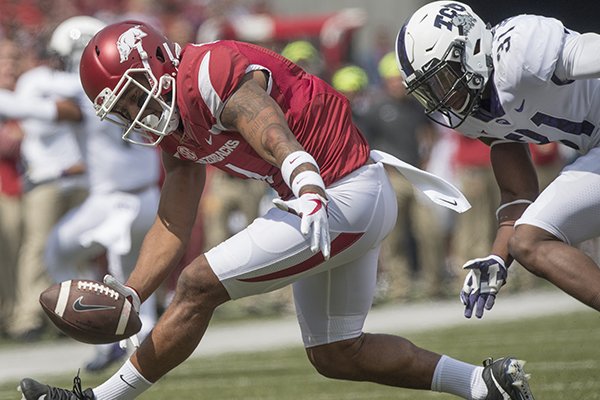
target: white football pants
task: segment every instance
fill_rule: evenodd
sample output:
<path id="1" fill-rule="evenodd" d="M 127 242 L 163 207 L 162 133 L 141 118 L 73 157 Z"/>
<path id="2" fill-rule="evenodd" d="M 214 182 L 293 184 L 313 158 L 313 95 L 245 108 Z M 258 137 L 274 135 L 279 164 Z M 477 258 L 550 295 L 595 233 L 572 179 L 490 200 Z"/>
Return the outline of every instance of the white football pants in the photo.
<path id="1" fill-rule="evenodd" d="M 321 253 L 312 254 L 310 250 L 310 238 L 303 236 L 300 231 L 300 217 L 273 207 L 263 216 L 258 218 L 245 229 L 207 252 L 206 256 L 210 265 L 233 299 L 271 291 L 293 283 L 294 300 L 305 346 L 309 347 L 356 337 L 360 335 L 375 292 L 378 255 L 381 242 L 396 223 L 397 203 L 395 194 L 381 163 L 365 165 L 327 188 L 329 203 L 329 223 L 331 235 L 331 258 L 325 262 Z"/>

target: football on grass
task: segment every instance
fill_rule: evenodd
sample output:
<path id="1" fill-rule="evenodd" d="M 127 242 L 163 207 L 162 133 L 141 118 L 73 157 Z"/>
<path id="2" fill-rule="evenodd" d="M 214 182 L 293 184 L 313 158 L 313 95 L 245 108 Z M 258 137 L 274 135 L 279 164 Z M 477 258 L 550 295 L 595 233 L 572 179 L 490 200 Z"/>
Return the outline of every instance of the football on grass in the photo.
<path id="1" fill-rule="evenodd" d="M 42 292 L 39 299 L 41 306 L 57 328 L 72 338 L 85 343 L 95 344 L 114 343 L 138 333 L 141 328 L 141 321 L 131 304 L 124 296 L 100 282 L 88 280 L 69 280 L 54 285 Z"/>

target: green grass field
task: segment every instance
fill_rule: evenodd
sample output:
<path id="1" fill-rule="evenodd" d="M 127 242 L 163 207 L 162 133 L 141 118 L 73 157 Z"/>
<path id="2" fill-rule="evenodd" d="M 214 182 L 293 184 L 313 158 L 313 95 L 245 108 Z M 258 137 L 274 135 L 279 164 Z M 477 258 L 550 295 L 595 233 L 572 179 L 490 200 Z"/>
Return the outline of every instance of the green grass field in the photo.
<path id="1" fill-rule="evenodd" d="M 583 311 L 578 313 L 503 323 L 474 323 L 472 329 L 456 328 L 425 332 L 407 336 L 416 344 L 469 362 L 480 363 L 485 356 L 515 355 L 528 361 L 526 368 L 532 375 L 531 385 L 537 400 L 587 400 L 600 399 L 600 320 L 594 311 Z M 385 387 L 373 384 L 329 380 L 318 375 L 309 364 L 301 347 L 287 350 L 191 359 L 168 375 L 142 397 L 146 399 L 169 400 L 177 399 L 244 400 L 284 400 L 423 399 L 455 399 L 449 395 Z M 18 382 L 0 385 L 0 400 L 17 400 L 19 396 L 15 389 Z M 107 377 L 108 373 L 104 375 L 82 375 L 84 387 L 93 386 Z M 45 379 L 48 383 L 70 387 L 72 376 L 56 376 Z"/>

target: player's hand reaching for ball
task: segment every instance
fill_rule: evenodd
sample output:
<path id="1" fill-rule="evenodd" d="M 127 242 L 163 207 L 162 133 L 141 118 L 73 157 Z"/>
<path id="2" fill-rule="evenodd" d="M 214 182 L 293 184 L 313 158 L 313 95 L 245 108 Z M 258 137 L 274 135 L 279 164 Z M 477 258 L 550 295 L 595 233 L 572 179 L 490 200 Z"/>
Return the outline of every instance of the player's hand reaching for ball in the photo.
<path id="1" fill-rule="evenodd" d="M 109 274 L 105 275 L 103 280 L 105 284 L 122 295 L 128 300 L 130 301 L 135 311 L 139 313 L 141 302 L 140 298 L 136 290 L 130 287 L 125 285 Z"/>

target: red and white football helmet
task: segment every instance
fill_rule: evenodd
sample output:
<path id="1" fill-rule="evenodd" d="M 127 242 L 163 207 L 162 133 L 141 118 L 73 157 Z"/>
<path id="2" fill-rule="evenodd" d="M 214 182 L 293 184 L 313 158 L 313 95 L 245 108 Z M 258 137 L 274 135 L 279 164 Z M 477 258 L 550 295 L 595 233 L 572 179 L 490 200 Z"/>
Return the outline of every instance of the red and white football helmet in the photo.
<path id="1" fill-rule="evenodd" d="M 163 138 L 177 128 L 179 121 L 179 115 L 176 109 L 176 77 L 181 49 L 179 45 L 169 40 L 162 34 L 147 24 L 137 21 L 125 21 L 106 26 L 95 35 L 83 51 L 80 64 L 80 76 L 83 87 L 87 95 L 93 103 L 99 117 L 121 125 L 124 129 L 123 139 L 129 142 L 149 146 L 156 146 Z M 146 93 L 137 116 L 124 116 L 116 112 L 115 105 L 130 86 L 134 85 Z M 157 102 L 162 110 L 161 115 L 144 115 L 144 111 L 151 101 Z M 136 132 L 144 137 L 141 141 L 136 139 Z"/>

